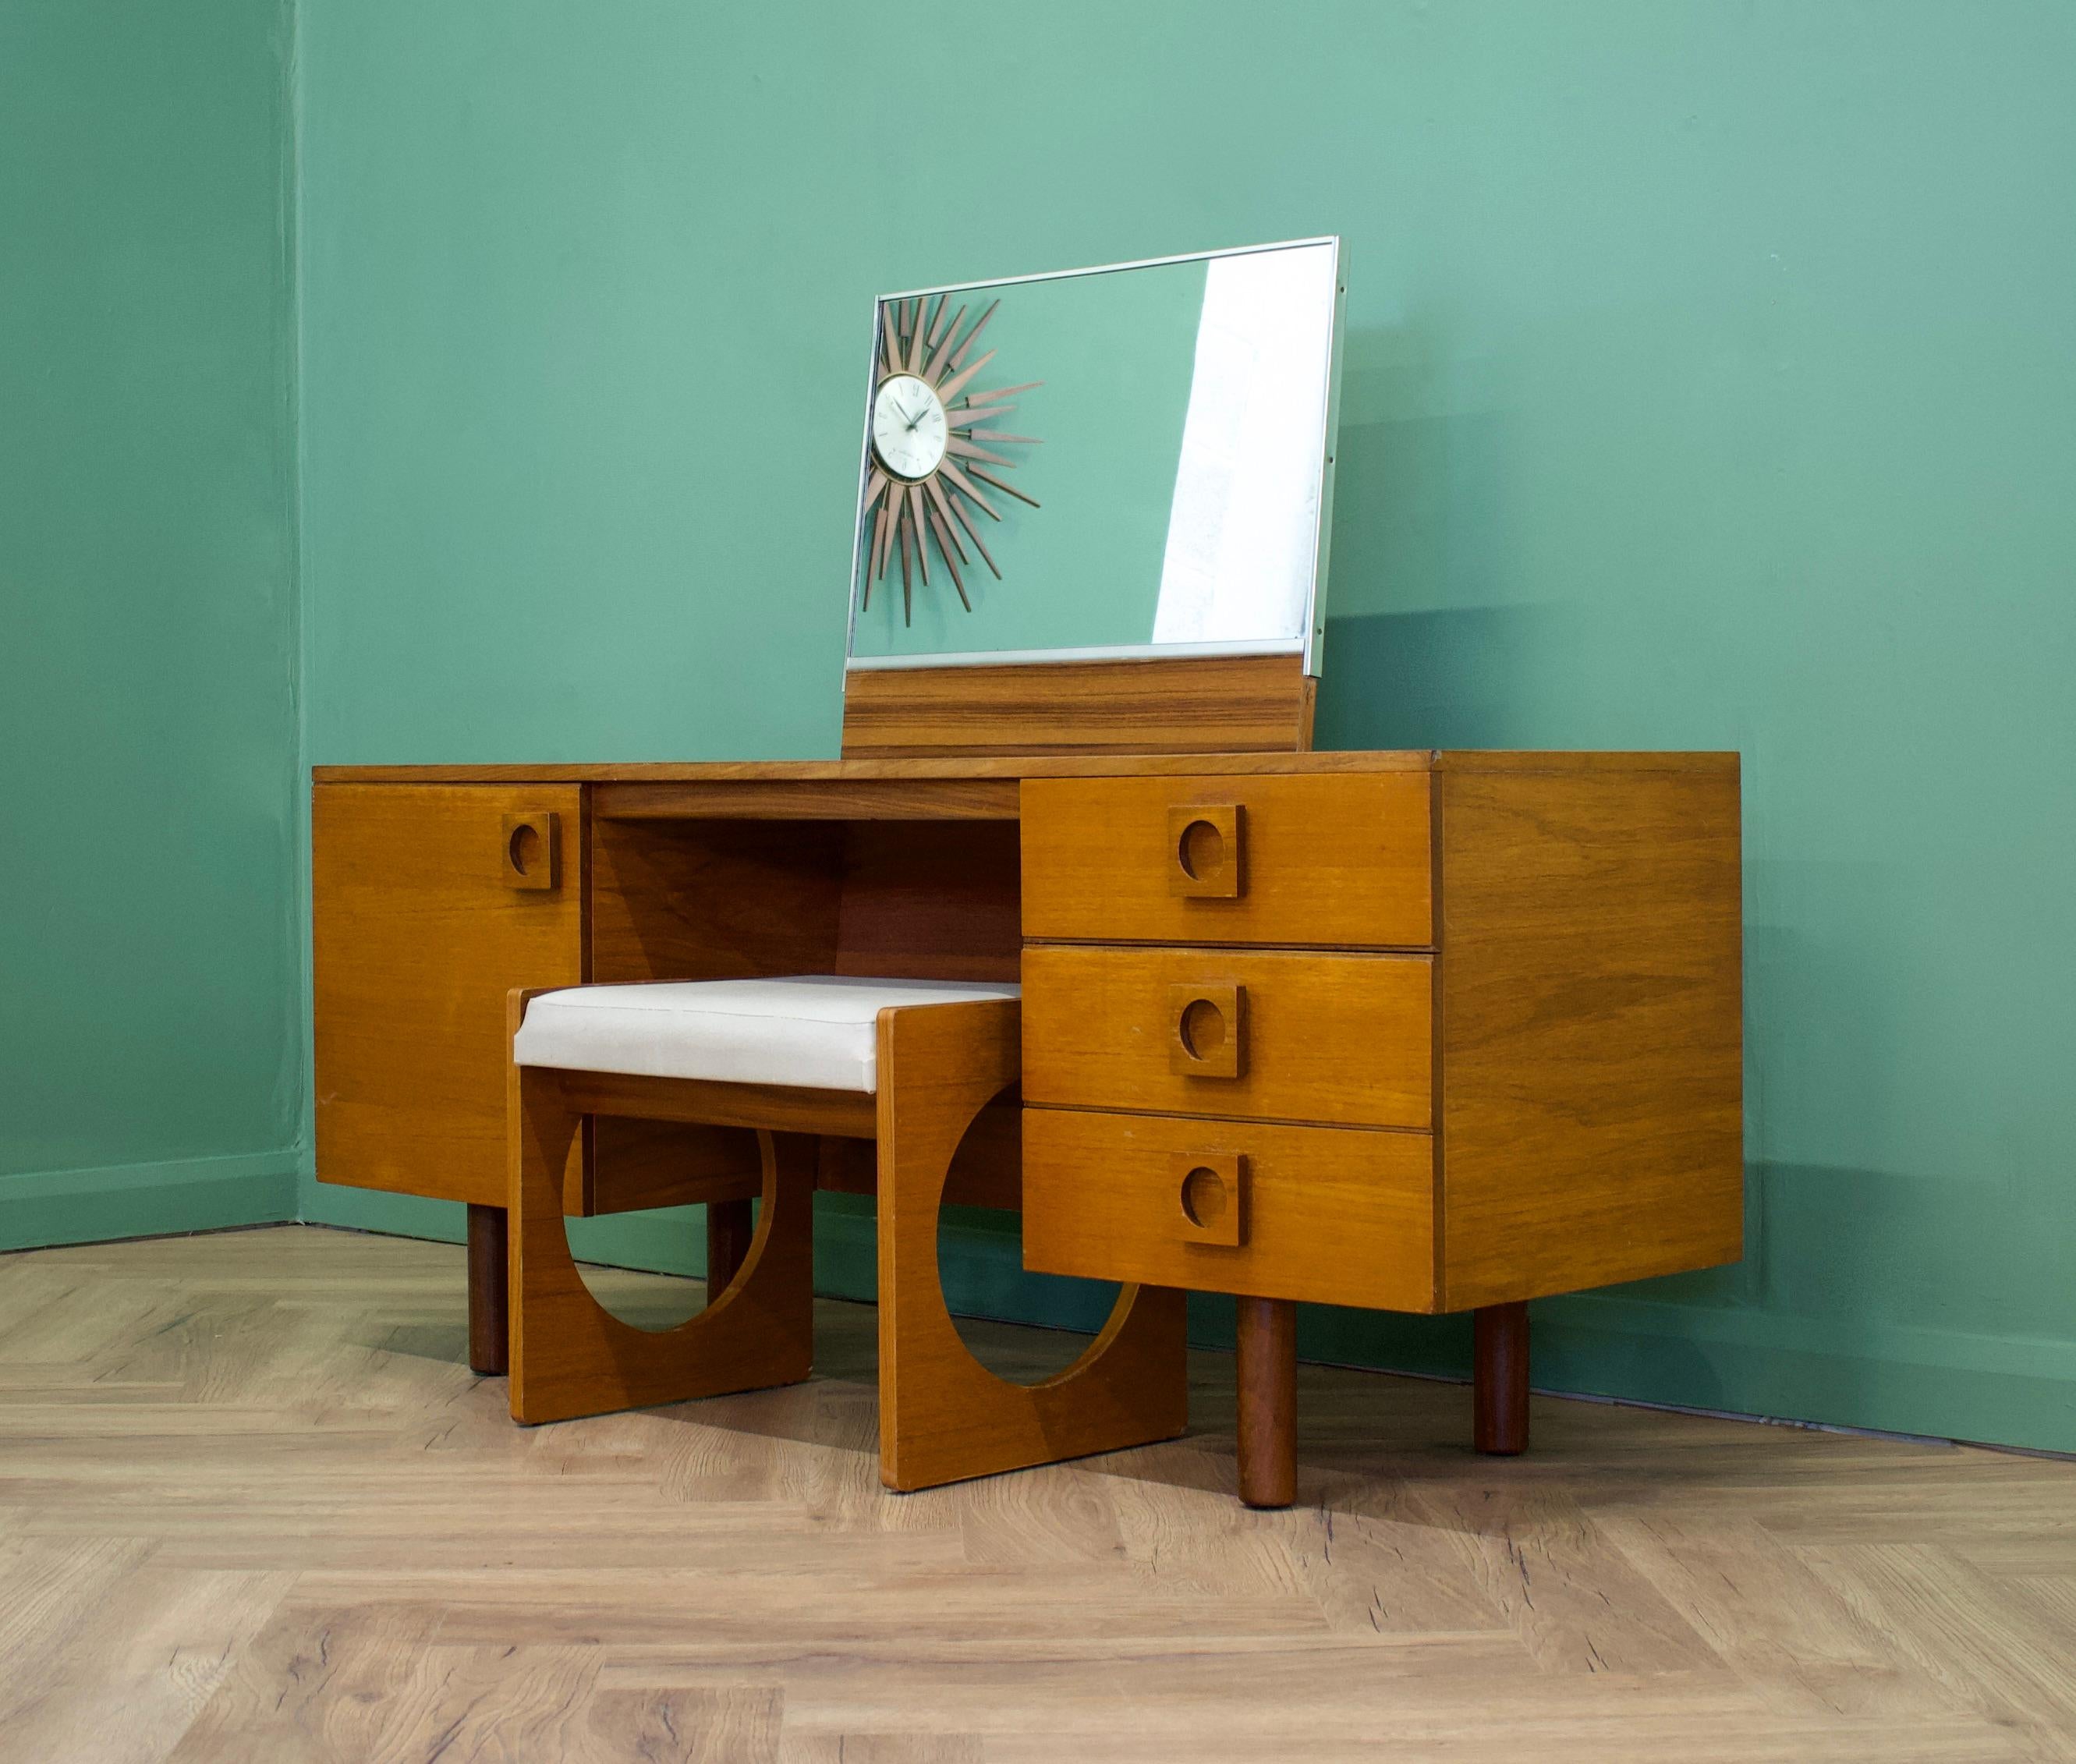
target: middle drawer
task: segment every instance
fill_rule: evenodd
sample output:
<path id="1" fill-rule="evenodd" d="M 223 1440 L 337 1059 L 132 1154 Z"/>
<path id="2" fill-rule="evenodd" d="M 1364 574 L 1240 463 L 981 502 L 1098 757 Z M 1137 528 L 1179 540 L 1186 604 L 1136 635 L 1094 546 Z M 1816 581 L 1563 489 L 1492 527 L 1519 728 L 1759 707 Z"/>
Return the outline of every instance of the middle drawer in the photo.
<path id="1" fill-rule="evenodd" d="M 1331 1124 L 1426 1129 L 1431 1127 L 1432 957 L 1422 955 L 1335 955 L 1151 946 L 1026 945 L 1023 953 L 1022 1094 L 1027 1103 Z"/>

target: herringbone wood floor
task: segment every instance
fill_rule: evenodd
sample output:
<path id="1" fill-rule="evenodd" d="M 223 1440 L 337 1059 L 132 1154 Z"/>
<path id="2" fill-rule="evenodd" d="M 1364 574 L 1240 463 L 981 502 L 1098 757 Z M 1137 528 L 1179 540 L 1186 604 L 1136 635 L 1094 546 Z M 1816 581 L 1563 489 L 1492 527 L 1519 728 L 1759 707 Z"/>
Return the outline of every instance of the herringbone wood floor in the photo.
<path id="1" fill-rule="evenodd" d="M 870 1310 L 825 1305 L 819 1375 L 803 1388 L 529 1432 L 509 1424 L 501 1385 L 466 1372 L 459 1250 L 293 1227 L 0 1257 L 0 1755 L 11 1762 L 699 1760 L 741 1764 L 986 1764 L 1248 1760 L 1884 1761 L 2076 1760 L 2076 1465 L 1538 1399 L 1535 1453 L 1513 1463 L 1472 1456 L 1464 1389 L 1365 1374 L 1306 1369 L 1299 1509 L 1251 1515 L 1231 1499 L 1229 1359 L 1198 1357 L 1197 1433 L 1173 1446 L 902 1498 L 876 1484 Z"/>

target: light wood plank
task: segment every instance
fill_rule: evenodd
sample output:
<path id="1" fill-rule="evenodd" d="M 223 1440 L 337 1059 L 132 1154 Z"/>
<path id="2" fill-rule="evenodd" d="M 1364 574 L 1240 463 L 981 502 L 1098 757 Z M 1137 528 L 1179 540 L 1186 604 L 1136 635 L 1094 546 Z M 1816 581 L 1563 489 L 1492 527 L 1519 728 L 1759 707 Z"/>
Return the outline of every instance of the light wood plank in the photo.
<path id="1" fill-rule="evenodd" d="M 2076 1615 L 2076 1464 L 1911 1442 L 1841 1436 L 1538 1397 L 1534 1454 L 1499 1463 L 1468 1452 L 1460 1385 L 1302 1367 L 1298 1499 L 1287 1513 L 1249 1513 L 1232 1501 L 1231 1357 L 1193 1356 L 1198 1433 L 1139 1451 L 900 1497 L 878 1488 L 872 1309 L 820 1304 L 816 1377 L 803 1385 L 531 1430 L 509 1425 L 503 1383 L 468 1373 L 460 1248 L 297 1227 L 0 1256 L 0 1752 L 10 1758 L 224 1764 L 521 1758 L 751 1760 L 751 1764 L 1238 1764 L 1534 1758 L 1540 1764 L 2034 1764 L 2076 1757 L 2069 1637 Z M 967 1323 L 985 1355 L 1058 1363 L 1057 1343 L 1038 1332 Z M 687 1284 L 616 1273 L 604 1284 L 637 1304 Z"/>

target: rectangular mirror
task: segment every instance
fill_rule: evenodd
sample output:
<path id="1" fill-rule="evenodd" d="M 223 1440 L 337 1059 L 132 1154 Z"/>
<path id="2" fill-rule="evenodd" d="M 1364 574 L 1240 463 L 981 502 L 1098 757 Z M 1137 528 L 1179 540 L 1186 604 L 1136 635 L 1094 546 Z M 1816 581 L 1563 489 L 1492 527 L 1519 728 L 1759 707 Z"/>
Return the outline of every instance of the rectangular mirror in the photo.
<path id="1" fill-rule="evenodd" d="M 886 296 L 876 304 L 850 603 L 849 666 L 869 668 L 1216 654 L 1300 653 L 1315 674 L 1322 627 L 1336 421 L 1342 291 L 1337 239 L 1327 238 Z"/>

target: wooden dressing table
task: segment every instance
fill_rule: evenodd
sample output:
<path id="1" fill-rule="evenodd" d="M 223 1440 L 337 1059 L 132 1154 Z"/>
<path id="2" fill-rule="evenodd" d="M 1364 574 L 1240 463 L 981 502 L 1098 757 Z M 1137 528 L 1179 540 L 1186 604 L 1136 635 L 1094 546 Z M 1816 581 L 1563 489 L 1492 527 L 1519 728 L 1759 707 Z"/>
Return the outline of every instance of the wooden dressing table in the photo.
<path id="1" fill-rule="evenodd" d="M 1023 982 L 1023 1098 L 985 1113 L 954 1167 L 949 1201 L 1023 1207 L 1026 1264 L 1038 1270 L 1239 1295 L 1242 1492 L 1260 1505 L 1291 1499 L 1294 1301 L 1477 1315 L 1477 1444 L 1504 1453 L 1526 1445 L 1528 1299 L 1736 1260 L 1742 1246 L 1740 825 L 1736 755 L 1309 751 L 1312 683 L 1285 656 L 853 674 L 839 762 L 317 768 L 313 803 L 319 1178 L 469 1203 L 472 1364 L 503 1369 L 505 997 L 510 988 L 808 972 Z M 741 1255 L 757 1159 L 741 1130 L 600 1121 L 572 1156 L 564 1193 L 571 1214 L 707 1202 L 710 1279 Z M 873 1179 L 852 1142 L 824 1140 L 820 1185 L 857 1190 Z"/>

